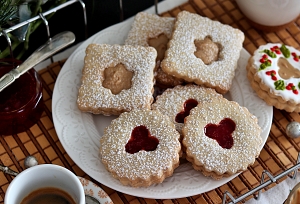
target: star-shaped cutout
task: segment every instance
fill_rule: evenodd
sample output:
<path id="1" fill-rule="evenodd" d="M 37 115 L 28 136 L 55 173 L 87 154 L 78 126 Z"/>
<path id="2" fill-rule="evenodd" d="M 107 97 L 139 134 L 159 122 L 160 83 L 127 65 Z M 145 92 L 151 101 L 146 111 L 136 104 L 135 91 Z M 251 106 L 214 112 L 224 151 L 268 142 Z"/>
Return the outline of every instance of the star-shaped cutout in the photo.
<path id="1" fill-rule="evenodd" d="M 130 89 L 131 87 L 131 81 L 134 73 L 126 69 L 126 67 L 122 64 L 118 64 L 114 67 L 109 67 L 104 70 L 104 81 L 102 82 L 102 86 L 111 90 L 112 93 L 116 95 L 117 94 L 121 92 L 123 90 Z"/>
<path id="2" fill-rule="evenodd" d="M 218 43 L 213 42 L 211 38 L 207 36 L 202 40 L 195 40 L 194 42 L 196 47 L 196 51 L 194 53 L 196 57 L 201 59 L 206 65 L 208 65 L 219 59 L 220 48 L 221 48 L 220 44 Z"/>

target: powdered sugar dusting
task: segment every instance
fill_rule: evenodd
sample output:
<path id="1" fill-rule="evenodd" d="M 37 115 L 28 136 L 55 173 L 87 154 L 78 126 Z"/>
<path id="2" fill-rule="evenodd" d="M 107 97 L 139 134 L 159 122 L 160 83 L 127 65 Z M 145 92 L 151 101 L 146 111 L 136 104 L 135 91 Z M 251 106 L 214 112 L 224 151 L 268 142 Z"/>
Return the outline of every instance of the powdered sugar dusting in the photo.
<path id="1" fill-rule="evenodd" d="M 166 17 L 161 17 L 154 14 L 150 14 L 145 12 L 141 12 L 136 15 L 133 23 L 129 32 L 126 41 L 125 39 L 125 44 L 136 45 L 149 46 L 148 43 L 148 38 L 154 38 L 163 33 L 164 34 L 170 39 L 172 34 L 172 30 L 174 25 L 175 20 L 174 18 Z"/>
<path id="2" fill-rule="evenodd" d="M 166 56 L 161 65 L 163 70 L 167 73 L 186 80 L 187 81 L 194 82 L 200 85 L 204 85 L 212 88 L 216 88 L 217 92 L 223 93 L 227 92 L 230 88 L 240 54 L 244 38 L 244 34 L 239 30 L 202 16 L 184 11 L 183 11 L 178 14 L 174 28 L 173 35 L 169 42 L 169 46 L 166 52 Z M 210 36 L 213 42 L 221 44 L 222 48 L 220 54 L 220 59 L 206 66 L 203 61 L 195 56 L 193 52 L 197 51 L 193 40 L 203 40 L 206 36 Z"/>
<path id="3" fill-rule="evenodd" d="M 82 111 L 86 111 L 94 113 L 113 114 L 119 114 L 125 111 L 129 111 L 136 108 L 142 109 L 140 108 L 150 109 L 150 106 L 153 100 L 152 94 L 153 84 L 153 71 L 155 67 L 155 60 L 157 54 L 155 48 L 150 47 L 123 45 L 91 44 L 86 48 L 86 53 L 82 77 L 82 83 L 80 87 L 77 102 L 79 107 Z M 105 88 L 101 85 L 104 79 L 104 70 L 108 67 L 113 67 L 120 63 L 122 63 L 128 70 L 133 72 L 132 85 L 130 89 L 122 90 L 119 94 L 115 95 L 111 93 L 110 89 Z"/>
<path id="4" fill-rule="evenodd" d="M 179 160 L 179 153 L 180 149 L 179 134 L 175 129 L 174 125 L 168 118 L 157 111 L 139 110 L 134 110 L 134 111 L 123 113 L 116 119 L 105 129 L 104 134 L 100 141 L 100 151 L 103 163 L 106 165 L 108 170 L 118 177 L 121 178 L 125 177 L 131 180 L 142 179 L 146 180 L 153 176 L 157 176 L 162 177 L 166 171 L 171 171 L 173 167 Z M 154 136 L 160 141 L 155 151 L 142 151 L 132 154 L 125 152 L 125 146 L 130 138 L 132 130 L 136 127 L 142 125 L 146 126 L 152 136 Z"/>
<path id="5" fill-rule="evenodd" d="M 201 87 L 197 85 L 189 85 L 183 86 L 179 85 L 171 89 L 168 89 L 161 94 L 163 95 L 159 95 L 156 99 L 155 103 L 153 103 L 151 108 L 154 110 L 158 110 L 159 111 L 163 114 L 168 116 L 170 119 L 175 125 L 177 130 L 180 134 L 183 126 L 183 123 L 179 123 L 175 121 L 176 115 L 181 112 L 184 108 L 184 103 L 189 99 L 193 99 L 200 103 L 207 101 L 211 101 L 214 98 L 219 97 L 223 97 L 222 95 L 217 93 L 214 89 L 209 88 Z"/>
<path id="6" fill-rule="evenodd" d="M 226 173 L 233 174 L 247 169 L 248 166 L 254 163 L 255 159 L 259 154 L 262 141 L 260 134 L 261 130 L 257 123 L 257 118 L 254 116 L 244 107 L 239 106 L 236 102 L 228 100 L 224 98 L 213 99 L 213 102 L 205 102 L 192 109 L 189 116 L 187 117 L 182 131 L 184 136 L 183 143 L 187 148 L 186 152 L 189 157 L 192 157 L 196 166 L 203 166 L 206 171 L 213 171 L 218 174 L 222 174 Z M 232 135 L 234 142 L 233 147 L 229 149 L 222 148 L 217 142 L 217 141 L 206 136 L 204 132 L 204 128 L 208 123 L 217 124 L 225 118 L 230 118 L 235 122 L 236 128 Z"/>

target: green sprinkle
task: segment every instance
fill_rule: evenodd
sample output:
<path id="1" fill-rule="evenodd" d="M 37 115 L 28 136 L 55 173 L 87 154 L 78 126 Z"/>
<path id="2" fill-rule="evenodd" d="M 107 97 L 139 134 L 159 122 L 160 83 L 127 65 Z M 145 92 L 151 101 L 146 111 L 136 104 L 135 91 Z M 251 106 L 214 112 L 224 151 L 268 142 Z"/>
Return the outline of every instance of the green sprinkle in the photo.
<path id="1" fill-rule="evenodd" d="M 290 56 L 290 50 L 287 48 L 286 47 L 283 43 L 281 47 L 280 48 L 280 49 L 285 58 L 289 58 Z"/>
<path id="2" fill-rule="evenodd" d="M 285 85 L 283 80 L 279 80 L 275 82 L 274 83 L 276 91 L 277 90 L 285 90 Z"/>
<path id="3" fill-rule="evenodd" d="M 300 89 L 300 81 L 298 84 L 298 88 Z"/>
<path id="4" fill-rule="evenodd" d="M 263 70 L 267 67 L 266 66 L 263 62 L 260 66 L 260 67 L 259 71 Z"/>
<path id="5" fill-rule="evenodd" d="M 277 56 L 275 53 L 270 50 L 266 49 L 265 48 L 262 52 L 266 53 L 266 54 L 272 58 L 276 58 Z"/>
<path id="6" fill-rule="evenodd" d="M 269 61 L 266 61 L 260 65 L 260 67 L 259 71 L 263 70 L 268 67 L 272 65 L 271 64 Z"/>

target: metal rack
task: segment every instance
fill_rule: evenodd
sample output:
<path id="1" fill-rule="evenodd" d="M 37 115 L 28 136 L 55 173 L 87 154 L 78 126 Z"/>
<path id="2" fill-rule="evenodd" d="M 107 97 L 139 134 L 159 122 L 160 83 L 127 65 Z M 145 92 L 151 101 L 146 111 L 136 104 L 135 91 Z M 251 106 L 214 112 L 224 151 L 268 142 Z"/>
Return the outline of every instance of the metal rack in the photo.
<path id="1" fill-rule="evenodd" d="M 4 33 L 8 33 L 16 29 L 26 25 L 30 23 L 39 19 L 42 19 L 47 27 L 47 31 L 49 31 L 48 23 L 46 23 L 44 17 L 48 15 L 56 12 L 61 9 L 78 2 L 80 3 L 83 9 L 84 16 L 85 30 L 86 38 L 87 36 L 87 25 L 86 10 L 84 2 L 81 0 L 70 0 L 66 2 L 45 12 L 44 13 L 40 13 L 39 16 L 37 16 L 33 17 L 28 20 L 21 22 L 5 30 L 3 30 Z"/>
<path id="2" fill-rule="evenodd" d="M 49 41 L 51 39 L 50 34 L 50 30 L 48 22 L 46 18 L 45 19 L 46 16 L 56 12 L 59 10 L 78 2 L 79 3 L 81 4 L 83 11 L 84 24 L 85 28 L 84 30 L 85 32 L 85 39 L 89 38 L 88 37 L 87 19 L 85 3 L 81 0 L 68 0 L 68 1 L 60 5 L 45 12 L 41 13 L 37 16 L 31 18 L 25 21 L 19 23 L 4 30 L 0 31 L 0 36 L 2 36 L 3 35 L 6 39 L 10 49 L 11 56 L 13 59 L 13 54 L 11 46 L 11 41 L 8 35 L 8 33 L 12 32 L 13 31 L 39 19 L 41 19 L 44 23 L 46 27 L 47 31 L 48 39 Z M 123 0 L 119 0 L 120 16 L 120 21 L 124 21 L 123 10 Z M 155 12 L 158 16 L 158 0 L 154 0 Z M 51 56 L 51 60 L 53 63 L 53 59 Z"/>
<path id="3" fill-rule="evenodd" d="M 295 165 L 292 167 L 286 170 L 278 175 L 274 177 L 271 173 L 266 170 L 265 170 L 262 172 L 260 185 L 247 192 L 236 198 L 235 198 L 227 191 L 224 192 L 223 197 L 222 204 L 226 204 L 227 195 L 229 197 L 231 201 L 227 204 L 235 204 L 243 200 L 249 196 L 254 195 L 255 200 L 259 200 L 261 193 L 262 189 L 273 183 L 274 183 L 279 179 L 284 178 L 282 177 L 288 176 L 292 179 L 295 179 L 297 175 L 297 172 L 300 167 L 300 153 L 298 153 L 297 161 Z M 265 179 L 266 174 L 269 178 L 268 182 L 267 180 L 266 182 Z M 258 192 L 258 194 L 257 195 L 254 193 Z"/>
<path id="4" fill-rule="evenodd" d="M 296 164 L 292 167 L 284 171 L 276 176 L 274 176 L 266 170 L 263 171 L 261 177 L 260 185 L 256 187 L 236 198 L 227 191 L 224 192 L 222 202 L 224 204 L 228 203 L 229 204 L 235 204 L 242 201 L 249 196 L 253 195 L 256 200 L 259 200 L 262 192 L 262 189 L 266 187 L 280 179 L 288 175 L 291 179 L 295 179 L 297 175 L 297 172 L 300 168 L 300 154 L 299 152 Z M 82 7 L 83 11 L 83 15 L 85 27 L 85 38 L 89 37 L 88 36 L 86 10 L 84 2 L 81 0 L 70 0 L 65 3 L 38 15 L 30 19 L 15 25 L 5 30 L 0 31 L 0 36 L 5 36 L 11 50 L 11 42 L 9 37 L 7 34 L 19 28 L 39 19 L 43 21 L 46 26 L 47 31 L 48 39 L 51 40 L 50 33 L 50 29 L 47 21 L 45 17 L 46 16 L 75 3 L 80 3 Z M 123 10 L 123 4 L 122 0 L 119 0 L 120 16 L 120 21 L 124 21 Z M 155 12 L 158 16 L 158 0 L 154 0 Z M 269 180 L 265 181 L 265 176 L 269 176 Z M 53 59 L 51 58 L 51 59 L 53 63 Z M 10 52 L 12 53 L 12 49 Z M 227 201 L 229 197 L 229 201 Z"/>
<path id="5" fill-rule="evenodd" d="M 9 39 L 8 33 L 9 33 L 15 30 L 31 23 L 37 20 L 41 19 L 45 25 L 47 30 L 48 40 L 51 40 L 50 34 L 50 30 L 48 22 L 46 18 L 45 17 L 62 9 L 75 3 L 80 3 L 81 7 L 82 5 L 83 12 L 84 24 L 85 28 L 84 30 L 85 34 L 85 38 L 89 37 L 88 36 L 87 21 L 86 8 L 84 2 L 81 0 L 70 0 L 64 3 L 45 12 L 41 13 L 38 15 L 27 20 L 19 23 L 4 30 L 0 31 L 0 36 L 2 35 L 5 37 L 10 49 L 10 53 L 12 58 L 13 58 L 13 54 L 11 42 L 10 37 Z M 51 60 L 53 63 L 53 59 L 51 56 Z"/>

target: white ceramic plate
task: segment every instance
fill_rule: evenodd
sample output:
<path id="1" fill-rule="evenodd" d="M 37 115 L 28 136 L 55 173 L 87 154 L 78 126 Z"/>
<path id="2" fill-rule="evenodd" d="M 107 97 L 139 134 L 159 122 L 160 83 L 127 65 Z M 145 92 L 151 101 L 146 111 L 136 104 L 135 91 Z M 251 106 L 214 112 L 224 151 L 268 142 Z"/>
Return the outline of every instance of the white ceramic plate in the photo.
<path id="1" fill-rule="evenodd" d="M 98 152 L 99 148 L 99 141 L 105 127 L 109 125 L 114 116 L 109 117 L 100 115 L 94 115 L 79 111 L 76 104 L 78 89 L 80 85 L 81 73 L 83 66 L 83 61 L 85 54 L 85 49 L 88 44 L 93 43 L 123 44 L 132 23 L 134 19 L 130 19 L 126 21 L 108 28 L 96 34 L 81 44 L 68 59 L 65 63 L 56 81 L 53 95 L 52 104 L 53 121 L 59 138 L 64 148 L 77 165 L 90 176 L 99 182 L 111 188 L 124 193 L 140 197 L 162 199 L 167 199 L 185 197 L 203 193 L 216 188 L 228 182 L 238 175 L 238 174 L 217 181 L 203 176 L 200 172 L 195 171 L 189 163 L 181 164 L 175 171 L 173 176 L 166 179 L 163 183 L 151 186 L 147 188 L 135 188 L 124 186 L 117 180 L 112 177 L 101 163 Z M 238 64 L 235 77 L 230 92 L 225 96 L 231 100 L 237 101 L 239 104 L 248 108 L 250 112 L 258 117 L 260 127 L 262 127 L 262 136 L 264 143 L 267 139 L 271 125 L 273 113 L 273 109 L 260 99 L 251 88 L 246 75 L 246 63 L 249 57 L 249 53 L 243 49 Z"/>
<path id="2" fill-rule="evenodd" d="M 88 195 L 89 195 L 95 198 L 102 204 L 113 204 L 112 200 L 110 198 L 102 188 L 101 188 L 97 185 L 91 181 L 89 180 L 78 176 L 78 178 L 80 181 L 84 189 L 85 194 Z"/>

